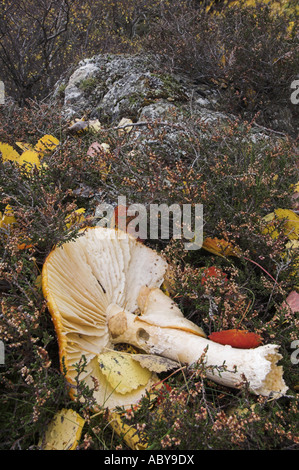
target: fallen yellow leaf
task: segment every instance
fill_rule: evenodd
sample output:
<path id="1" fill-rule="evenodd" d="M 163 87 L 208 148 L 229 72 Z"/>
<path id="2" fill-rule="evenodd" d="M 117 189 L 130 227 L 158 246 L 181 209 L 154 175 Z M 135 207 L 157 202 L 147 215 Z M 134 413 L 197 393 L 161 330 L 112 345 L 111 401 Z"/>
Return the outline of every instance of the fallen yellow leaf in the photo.
<path id="1" fill-rule="evenodd" d="M 138 362 L 141 366 L 153 372 L 160 373 L 168 371 L 172 369 L 178 369 L 181 365 L 177 362 L 159 355 L 151 354 L 134 354 L 132 357 L 133 360 Z"/>
<path id="2" fill-rule="evenodd" d="M 115 389 L 118 393 L 125 394 L 140 387 L 144 387 L 149 381 L 152 375 L 150 371 L 142 366 L 132 358 L 130 354 L 124 354 L 117 351 L 108 351 L 98 355 L 98 360 L 101 371 L 113 389 Z"/>
<path id="3" fill-rule="evenodd" d="M 22 142 L 16 142 L 16 145 L 23 151 L 30 150 L 34 150 L 33 146 L 31 144 Z"/>
<path id="4" fill-rule="evenodd" d="M 99 120 L 95 119 L 96 120 L 92 120 L 88 121 L 88 130 L 95 133 L 99 132 L 101 130 L 102 126 Z"/>
<path id="5" fill-rule="evenodd" d="M 7 229 L 8 227 L 16 223 L 17 222 L 12 209 L 10 205 L 7 205 L 3 214 L 3 216 L 0 212 L 0 229 L 8 230 Z M 30 240 L 28 240 L 28 243 L 22 243 L 18 245 L 18 250 L 23 250 L 28 248 L 32 248 L 33 246 L 34 245 L 30 244 Z"/>
<path id="6" fill-rule="evenodd" d="M 0 141 L 0 152 L 4 161 L 13 161 L 21 165 L 25 165 L 29 171 L 33 166 L 40 168 L 40 159 L 45 155 L 46 151 L 53 151 L 60 143 L 58 139 L 51 135 L 44 135 L 37 143 L 34 148 L 31 144 L 22 142 L 16 142 L 16 145 L 24 152 L 20 155 L 13 147 L 8 144 L 2 143 Z"/>
<path id="7" fill-rule="evenodd" d="M 69 230 L 73 225 L 78 224 L 84 222 L 85 218 L 84 219 L 85 208 L 82 208 L 75 210 L 72 214 L 68 215 L 65 220 L 66 220 L 66 226 Z"/>
<path id="8" fill-rule="evenodd" d="M 226 258 L 224 257 L 231 256 L 240 256 L 240 250 L 231 243 L 223 239 L 214 238 L 210 238 L 208 237 L 203 241 L 202 248 L 214 254 Z"/>
<path id="9" fill-rule="evenodd" d="M 63 409 L 58 412 L 48 426 L 44 436 L 40 439 L 39 444 L 42 450 L 75 450 L 80 440 L 85 421 L 76 411 L 69 409 Z"/>
<path id="10" fill-rule="evenodd" d="M 121 136 L 125 134 L 130 132 L 131 131 L 133 127 L 128 125 L 133 124 L 133 122 L 131 119 L 127 118 L 122 118 L 118 125 L 120 128 L 118 131 L 118 135 Z"/>
<path id="11" fill-rule="evenodd" d="M 3 162 L 4 161 L 18 161 L 20 156 L 18 152 L 11 146 L 9 144 L 3 143 L 0 142 L 0 152 L 2 155 Z"/>
<path id="12" fill-rule="evenodd" d="M 35 151 L 38 152 L 40 157 L 42 158 L 47 151 L 54 151 L 56 147 L 60 144 L 59 140 L 55 137 L 51 135 L 45 135 L 41 138 L 40 138 L 34 148 Z"/>
<path id="13" fill-rule="evenodd" d="M 289 240 L 297 240 L 299 233 L 299 216 L 293 211 L 289 209 L 279 209 L 281 208 L 275 210 L 271 213 L 266 215 L 263 219 L 267 224 L 266 228 L 261 232 L 264 234 L 269 234 L 273 239 L 277 239 L 279 235 L 278 226 L 277 228 L 278 222 L 281 222 L 283 233 Z"/>
<path id="14" fill-rule="evenodd" d="M 38 168 L 39 170 L 40 164 L 39 154 L 34 150 L 27 150 L 21 154 L 18 162 L 20 166 L 21 165 L 25 165 L 26 169 L 29 171 L 34 167 Z"/>
<path id="15" fill-rule="evenodd" d="M 7 205 L 0 221 L 0 228 L 8 229 L 7 228 L 8 226 L 12 224 L 16 223 L 16 220 L 11 207 L 10 205 Z"/>
<path id="16" fill-rule="evenodd" d="M 123 421 L 121 416 L 116 412 L 112 412 L 114 413 L 110 413 L 109 418 L 110 418 L 109 423 L 112 428 L 118 435 L 122 437 L 127 445 L 133 450 L 146 450 L 147 446 L 147 439 L 145 438 L 141 440 L 139 436 L 135 427 L 127 425 Z"/>

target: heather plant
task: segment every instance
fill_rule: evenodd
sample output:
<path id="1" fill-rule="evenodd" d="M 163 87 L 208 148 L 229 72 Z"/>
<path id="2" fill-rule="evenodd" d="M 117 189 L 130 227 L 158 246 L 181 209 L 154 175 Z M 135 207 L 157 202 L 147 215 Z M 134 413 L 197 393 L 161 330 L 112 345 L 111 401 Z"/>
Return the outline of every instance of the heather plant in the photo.
<path id="1" fill-rule="evenodd" d="M 216 1 L 200 2 L 196 0 L 152 2 L 129 0 L 67 1 L 59 2 L 51 0 L 25 2 L 19 1 L 5 1 L 0 8 L 0 50 L 1 78 L 5 83 L 7 93 L 24 105 L 28 99 L 45 99 L 50 95 L 57 80 L 70 73 L 79 60 L 101 53 L 137 52 L 158 55 L 167 72 L 177 71 L 185 73 L 198 85 L 206 84 L 215 88 L 222 109 L 250 120 L 258 114 L 258 123 L 284 133 L 296 133 L 294 121 L 298 120 L 298 109 L 290 100 L 292 82 L 296 79 L 298 66 L 298 12 L 295 2 L 281 0 L 276 2 L 246 1 Z M 63 87 L 59 90 L 63 96 Z M 92 85 L 87 83 L 86 89 Z"/>
<path id="2" fill-rule="evenodd" d="M 51 93 L 56 81 L 80 60 L 92 55 L 107 52 L 125 52 L 134 51 L 140 35 L 143 35 L 150 17 L 155 14 L 159 2 L 155 1 L 148 5 L 147 1 L 123 0 L 119 1 L 109 0 L 99 0 L 95 2 L 88 0 L 66 0 L 60 1 L 46 0 L 40 1 L 32 0 L 28 2 L 7 0 L 0 5 L 0 48 L 1 79 L 5 81 L 7 92 L 24 105 L 28 99 L 43 99 Z"/>
<path id="3" fill-rule="evenodd" d="M 298 366 L 291 361 L 291 342 L 297 339 L 298 318 L 285 302 L 288 292 L 297 286 L 296 252 L 288 260 L 285 255 L 286 237 L 279 221 L 276 226 L 279 236 L 275 239 L 265 232 L 264 217 L 278 207 L 290 209 L 292 202 L 292 185 L 297 183 L 296 148 L 292 139 L 282 139 L 276 134 L 263 135 L 254 122 L 230 121 L 220 127 L 201 123 L 190 113 L 180 125 L 175 124 L 178 137 L 176 149 L 164 145 L 165 129 L 158 121 L 142 127 L 138 140 L 111 128 L 103 129 L 99 134 L 70 135 L 57 107 L 34 103 L 25 108 L 5 106 L 0 108 L 1 117 L 0 140 L 13 144 L 21 141 L 35 144 L 40 135 L 51 134 L 59 138 L 60 145 L 44 157 L 40 168 L 19 167 L 8 161 L 0 161 L 1 213 L 9 204 L 17 222 L 0 230 L 0 267 L 1 337 L 5 344 L 5 364 L 0 366 L 1 449 L 36 449 L 47 424 L 56 412 L 63 407 L 76 409 L 86 420 L 79 449 L 126 449 L 128 444 L 109 427 L 109 417 L 105 409 L 94 411 L 91 390 L 78 380 L 84 368 L 84 361 L 78 367 L 77 394 L 84 400 L 72 402 L 59 362 L 56 335 L 41 290 L 41 270 L 46 257 L 55 245 L 75 239 L 80 228 L 97 223 L 96 210 L 99 203 L 107 201 L 115 205 L 119 195 L 126 196 L 128 203 L 157 204 L 204 204 L 204 237 L 215 237 L 232 242 L 239 250 L 240 256 L 221 257 L 202 249 L 186 251 L 181 240 L 148 239 L 143 242 L 161 251 L 172 268 L 173 277 L 168 291 L 186 316 L 204 329 L 206 334 L 228 328 L 244 328 L 260 334 L 265 342 L 275 342 L 280 345 L 285 378 L 289 388 L 286 398 L 277 399 L 254 396 L 248 392 L 245 379 L 238 390 L 231 390 L 207 380 L 204 355 L 195 369 L 183 367 L 177 371 L 161 374 L 162 389 L 144 399 L 137 409 L 124 413 L 124 422 L 134 426 L 141 439 L 146 440 L 149 449 L 292 449 L 299 445 L 296 427 L 298 408 Z M 108 143 L 111 151 L 98 154 L 97 158 L 88 155 L 88 149 L 95 140 Z M 68 224 L 69 218 L 78 207 L 85 210 L 84 216 Z"/>
<path id="4" fill-rule="evenodd" d="M 53 23 L 54 9 L 47 10 L 47 2 L 38 2 L 45 15 L 45 35 L 38 37 L 43 28 L 36 27 L 34 41 L 18 43 L 24 33 L 27 39 L 32 16 L 39 20 L 30 3 L 4 1 L 0 13 L 7 20 L 1 22 L 1 40 L 8 39 L 0 55 L 6 79 L 10 79 L 9 92 L 20 99 L 46 96 L 53 83 L 72 61 L 104 51 L 146 50 L 160 55 L 167 71 L 184 71 L 198 83 L 213 84 L 221 98 L 221 108 L 249 119 L 234 121 L 214 127 L 200 122 L 190 112 L 180 124 L 168 124 L 177 134 L 176 145 L 165 145 L 165 128 L 160 122 L 152 122 L 138 130 L 140 136 L 134 142 L 129 136 L 108 128 L 95 137 L 91 132 L 76 137 L 69 134 L 57 107 L 27 99 L 26 107 L 4 106 L 0 108 L 0 141 L 8 143 L 27 142 L 33 145 L 43 134 L 53 134 L 61 141 L 57 150 L 45 156 L 40 169 L 19 168 L 12 162 L 0 161 L 0 212 L 10 205 L 16 220 L 11 226 L 0 228 L 0 337 L 5 343 L 5 364 L 0 366 L 1 414 L 0 449 L 36 449 L 47 424 L 58 409 L 64 407 L 76 409 L 86 420 L 79 449 L 125 449 L 126 443 L 110 429 L 107 410 L 93 411 L 92 391 L 78 380 L 85 364 L 78 364 L 77 394 L 84 400 L 76 403 L 70 399 L 67 385 L 59 365 L 56 335 L 41 290 L 41 270 L 46 257 L 54 246 L 75 239 L 81 227 L 96 224 L 96 208 L 101 201 L 116 204 L 118 195 L 126 196 L 128 203 L 157 204 L 204 204 L 204 236 L 225 239 L 237 246 L 241 256 L 223 258 L 201 249 L 187 252 L 180 240 L 145 240 L 146 244 L 162 251 L 174 271 L 169 292 L 187 317 L 202 327 L 207 334 L 227 328 L 245 328 L 261 335 L 264 342 L 275 342 L 280 345 L 288 395 L 280 400 L 251 396 L 244 381 L 234 392 L 207 380 L 204 356 L 195 369 L 185 367 L 161 376 L 162 390 L 144 399 L 138 409 L 123 413 L 124 422 L 134 426 L 141 440 L 146 440 L 149 449 L 292 449 L 298 447 L 298 365 L 291 361 L 291 342 L 298 337 L 298 318 L 285 302 L 288 293 L 298 285 L 296 251 L 287 259 L 285 251 L 286 237 L 281 223 L 277 222 L 278 237 L 274 239 L 263 231 L 266 225 L 263 217 L 278 207 L 292 207 L 292 185 L 298 181 L 296 142 L 282 135 L 280 127 L 274 133 L 260 126 L 274 127 L 269 112 L 272 104 L 289 107 L 295 119 L 297 110 L 289 104 L 289 88 L 298 63 L 297 16 L 290 12 L 272 15 L 270 7 L 261 3 L 224 8 L 214 5 L 209 11 L 198 2 L 152 2 L 151 7 L 144 2 L 125 1 L 107 3 L 106 10 L 91 2 L 59 2 L 61 24 Z M 111 151 L 88 157 L 88 148 L 96 140 L 110 144 Z M 84 217 L 68 225 L 69 218 L 78 207 L 85 210 Z M 13 21 L 18 8 L 25 12 L 22 24 Z M 88 80 L 82 85 L 88 94 L 94 84 Z M 206 275 L 207 267 L 219 275 Z"/>
<path id="5" fill-rule="evenodd" d="M 240 385 L 243 390 L 236 393 L 218 387 L 205 379 L 206 369 L 203 357 L 195 370 L 189 370 L 185 368 L 181 372 L 181 378 L 170 377 L 164 385 L 158 395 L 157 401 L 154 406 L 149 399 L 145 399 L 143 405 L 138 410 L 124 413 L 124 422 L 137 427 L 141 440 L 145 435 L 150 443 L 149 450 L 237 450 L 291 449 L 299 443 L 295 424 L 297 411 L 292 402 L 285 401 L 283 407 L 288 410 L 288 415 L 294 418 L 294 423 L 284 427 L 279 422 L 281 417 L 284 421 L 287 417 L 282 410 L 281 403 L 266 400 L 261 397 L 253 400 L 246 390 L 246 382 Z"/>
<path id="6" fill-rule="evenodd" d="M 258 114 L 257 123 L 286 133 L 291 132 L 296 136 L 296 124 L 292 131 L 293 121 L 298 121 L 298 110 L 290 101 L 291 82 L 296 78 L 298 66 L 298 12 L 295 4 L 284 2 L 253 2 L 240 0 L 236 2 L 181 2 L 173 4 L 168 9 L 166 4 L 157 19 L 151 26 L 150 32 L 144 39 L 144 47 L 161 55 L 163 64 L 170 70 L 183 72 L 192 77 L 197 85 L 213 83 L 221 100 L 221 108 L 250 120 Z"/>

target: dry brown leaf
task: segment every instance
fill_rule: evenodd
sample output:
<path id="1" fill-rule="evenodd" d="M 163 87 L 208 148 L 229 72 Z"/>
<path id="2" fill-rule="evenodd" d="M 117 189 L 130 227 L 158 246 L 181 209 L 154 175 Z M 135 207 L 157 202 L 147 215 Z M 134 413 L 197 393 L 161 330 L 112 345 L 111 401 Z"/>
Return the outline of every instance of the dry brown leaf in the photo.
<path id="1" fill-rule="evenodd" d="M 164 372 L 180 367 L 179 363 L 170 359 L 160 356 L 149 354 L 151 355 L 145 354 L 132 354 L 132 359 L 139 362 L 141 366 L 148 369 L 153 372 L 160 373 Z"/>

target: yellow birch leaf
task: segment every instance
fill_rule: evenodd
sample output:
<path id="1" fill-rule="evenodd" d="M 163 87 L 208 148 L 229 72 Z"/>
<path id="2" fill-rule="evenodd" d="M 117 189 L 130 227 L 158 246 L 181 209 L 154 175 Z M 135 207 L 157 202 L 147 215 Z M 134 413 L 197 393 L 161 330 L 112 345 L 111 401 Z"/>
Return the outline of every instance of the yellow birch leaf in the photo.
<path id="1" fill-rule="evenodd" d="M 288 240 L 296 240 L 298 239 L 299 231 L 299 217 L 294 211 L 286 209 L 278 209 L 274 211 L 277 218 L 278 217 L 280 220 L 284 220 L 284 231 L 285 235 L 290 239 Z"/>
<path id="2" fill-rule="evenodd" d="M 68 215 L 65 220 L 66 220 L 66 226 L 69 230 L 73 225 L 78 224 L 84 222 L 85 218 L 84 219 L 85 208 L 82 208 L 75 210 L 72 214 Z"/>
<path id="3" fill-rule="evenodd" d="M 203 241 L 202 248 L 203 248 L 211 253 L 222 257 L 233 256 L 239 256 L 240 252 L 238 248 L 233 246 L 233 244 L 223 239 L 214 238 L 210 238 L 208 237 Z"/>
<path id="4" fill-rule="evenodd" d="M 85 420 L 77 413 L 73 410 L 69 409 L 63 409 L 57 413 L 46 429 L 45 436 L 40 439 L 39 446 L 44 450 L 75 450 L 80 440 Z"/>
<path id="5" fill-rule="evenodd" d="M 160 356 L 152 354 L 133 354 L 132 359 L 136 361 L 143 367 L 149 370 L 154 372 L 159 373 L 165 372 L 180 367 L 179 363 L 170 359 Z"/>
<path id="6" fill-rule="evenodd" d="M 283 256 L 284 258 L 291 257 L 292 259 L 292 270 L 290 273 L 290 279 L 298 279 L 299 265 L 299 255 L 298 257 L 299 249 L 299 240 L 291 240 L 286 243 L 285 247 L 287 251 Z"/>
<path id="7" fill-rule="evenodd" d="M 0 152 L 2 155 L 3 162 L 4 161 L 18 161 L 20 156 L 18 152 L 11 146 L 9 144 L 3 143 L 0 142 Z"/>
<path id="8" fill-rule="evenodd" d="M 109 423 L 112 428 L 118 435 L 122 437 L 127 445 L 133 450 L 146 450 L 147 446 L 147 442 L 146 438 L 141 440 L 139 436 L 135 427 L 125 424 L 119 414 L 115 412 L 109 414 L 110 419 Z"/>
<path id="9" fill-rule="evenodd" d="M 0 228 L 7 228 L 7 226 L 12 224 L 16 223 L 16 220 L 13 213 L 12 209 L 10 205 L 7 205 L 0 221 Z"/>
<path id="10" fill-rule="evenodd" d="M 272 213 L 270 213 L 263 217 L 264 223 L 265 221 L 267 225 L 266 226 L 262 231 L 262 232 L 264 235 L 269 234 L 273 239 L 277 239 L 279 235 L 279 232 L 275 229 L 275 225 L 274 223 L 275 219 L 275 215 L 274 212 Z"/>
<path id="11" fill-rule="evenodd" d="M 108 351 L 98 355 L 98 360 L 101 371 L 113 389 L 116 389 L 117 393 L 125 394 L 142 386 L 143 387 L 148 383 L 152 374 L 148 369 L 144 368 L 132 358 L 130 354 L 125 354 L 115 351 Z"/>
<path id="12" fill-rule="evenodd" d="M 298 182 L 295 184 L 290 185 L 290 187 L 291 191 L 295 193 L 299 191 L 299 182 Z"/>
<path id="13" fill-rule="evenodd" d="M 133 122 L 131 119 L 127 118 L 122 118 L 118 125 L 119 128 L 123 127 L 123 129 L 119 129 L 118 131 L 118 135 L 121 136 L 125 134 L 130 132 L 131 131 L 133 127 L 131 126 L 129 126 L 129 124 L 133 124 Z"/>
<path id="14" fill-rule="evenodd" d="M 55 137 L 51 135 L 45 135 L 41 138 L 40 138 L 34 148 L 35 151 L 39 153 L 40 157 L 43 157 L 46 152 L 49 151 L 54 151 L 56 147 L 60 144 L 60 141 Z"/>
<path id="15" fill-rule="evenodd" d="M 29 171 L 33 166 L 36 166 L 38 169 L 40 166 L 39 154 L 34 150 L 27 150 L 21 154 L 18 163 L 21 165 L 26 165 L 26 167 Z"/>
<path id="16" fill-rule="evenodd" d="M 287 209 L 279 209 L 281 208 L 275 210 L 271 213 L 266 215 L 263 219 L 267 224 L 265 228 L 262 233 L 265 234 L 269 234 L 273 239 L 277 239 L 279 235 L 277 224 L 274 222 L 281 221 L 282 223 L 282 229 L 285 236 L 291 240 L 297 240 L 299 233 L 299 217 L 294 211 Z"/>
<path id="17" fill-rule="evenodd" d="M 12 209 L 10 205 L 7 205 L 3 214 L 3 216 L 0 211 L 0 229 L 2 229 L 7 230 L 8 226 L 15 224 L 17 222 Z M 28 239 L 26 243 L 21 243 L 17 246 L 19 250 L 23 250 L 28 248 L 32 248 L 33 246 Z"/>
<path id="18" fill-rule="evenodd" d="M 101 143 L 100 146 L 104 151 L 105 152 L 109 152 L 110 150 L 110 145 L 107 143 Z"/>
<path id="19" fill-rule="evenodd" d="M 290 241 L 286 243 L 286 249 L 290 251 L 291 252 L 293 250 L 298 250 L 299 248 L 299 240 L 290 240 Z"/>
<path id="20" fill-rule="evenodd" d="M 81 120 L 75 122 L 68 127 L 68 131 L 73 134 L 80 134 L 88 130 L 88 122 L 86 121 Z"/>
<path id="21" fill-rule="evenodd" d="M 102 126 L 99 120 L 95 119 L 96 120 L 90 120 L 88 123 L 89 130 L 96 133 L 100 131 L 102 127 Z"/>
<path id="22" fill-rule="evenodd" d="M 33 150 L 33 146 L 31 144 L 22 142 L 17 142 L 15 143 L 23 152 L 29 150 Z"/>

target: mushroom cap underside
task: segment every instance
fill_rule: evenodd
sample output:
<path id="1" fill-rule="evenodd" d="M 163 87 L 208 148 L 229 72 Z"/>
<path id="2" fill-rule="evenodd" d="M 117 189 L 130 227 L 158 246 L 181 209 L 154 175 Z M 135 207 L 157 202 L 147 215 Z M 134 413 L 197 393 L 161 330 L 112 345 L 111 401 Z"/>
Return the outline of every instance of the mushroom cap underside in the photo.
<path id="1" fill-rule="evenodd" d="M 78 238 L 54 249 L 48 256 L 44 264 L 42 272 L 42 283 L 43 293 L 53 320 L 58 341 L 61 369 L 65 371 L 67 380 L 73 385 L 77 374 L 76 367 L 84 355 L 86 363 L 86 372 L 82 375 L 88 380 L 94 375 L 102 377 L 101 371 L 98 375 L 98 361 L 93 359 L 107 348 L 111 347 L 106 317 L 107 308 L 112 302 L 133 313 L 138 307 L 137 300 L 141 286 L 147 286 L 151 288 L 161 286 L 168 265 L 159 254 L 127 234 L 113 229 L 98 227 L 83 229 Z M 112 392 L 106 388 L 105 397 L 110 396 Z M 134 394 L 139 396 L 141 390 L 136 390 Z M 148 383 L 152 383 L 151 377 Z"/>

